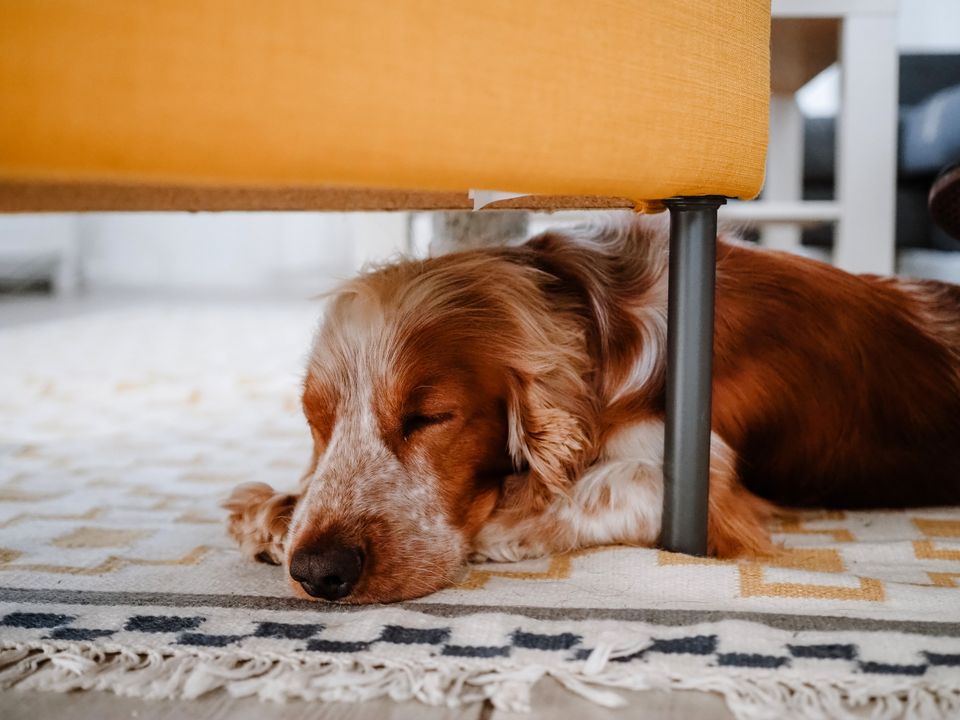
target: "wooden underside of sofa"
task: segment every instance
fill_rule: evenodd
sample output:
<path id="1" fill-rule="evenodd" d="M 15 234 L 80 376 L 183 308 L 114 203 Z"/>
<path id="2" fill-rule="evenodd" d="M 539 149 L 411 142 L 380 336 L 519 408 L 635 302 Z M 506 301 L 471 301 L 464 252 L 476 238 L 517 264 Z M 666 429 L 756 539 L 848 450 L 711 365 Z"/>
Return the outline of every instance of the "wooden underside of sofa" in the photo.
<path id="1" fill-rule="evenodd" d="M 102 183 L 98 182 L 28 182 L 0 181 L 0 213 L 126 211 L 293 211 L 301 210 L 342 211 L 467 210 L 474 207 L 466 192 L 429 192 L 342 187 L 222 186 Z M 552 210 L 569 209 L 606 209 L 633 208 L 636 204 L 628 199 L 593 196 L 525 196 L 493 202 L 484 209 Z"/>

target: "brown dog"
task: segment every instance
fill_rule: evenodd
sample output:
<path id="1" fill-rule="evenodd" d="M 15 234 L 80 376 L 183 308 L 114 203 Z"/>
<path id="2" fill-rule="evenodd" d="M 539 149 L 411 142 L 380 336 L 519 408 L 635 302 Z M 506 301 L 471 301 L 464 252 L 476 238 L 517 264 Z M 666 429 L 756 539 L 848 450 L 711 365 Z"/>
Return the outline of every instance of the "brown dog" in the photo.
<path id="1" fill-rule="evenodd" d="M 286 565 L 295 591 L 303 596 L 357 603 L 393 601 L 421 596 L 452 583 L 469 557 L 506 561 L 604 543 L 655 545 L 661 525 L 668 241 L 660 226 L 633 221 L 595 231 L 544 234 L 519 247 L 479 250 L 386 266 L 347 283 L 334 295 L 314 344 L 304 383 L 303 406 L 314 440 L 313 458 L 296 494 L 278 494 L 263 483 L 240 486 L 228 502 L 231 533 L 250 557 Z M 711 452 L 709 538 L 711 552 L 721 556 L 764 553 L 770 547 L 765 521 L 777 504 L 851 507 L 937 504 L 960 502 L 960 287 L 854 275 L 808 260 L 719 239 Z"/>

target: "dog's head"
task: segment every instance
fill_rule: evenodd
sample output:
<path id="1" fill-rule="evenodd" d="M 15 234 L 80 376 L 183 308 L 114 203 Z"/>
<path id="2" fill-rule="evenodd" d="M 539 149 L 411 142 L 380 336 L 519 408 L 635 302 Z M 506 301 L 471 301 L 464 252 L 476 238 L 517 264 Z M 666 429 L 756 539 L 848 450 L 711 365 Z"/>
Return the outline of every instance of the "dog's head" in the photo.
<path id="1" fill-rule="evenodd" d="M 395 601 L 425 595 L 456 580 L 478 531 L 495 513 L 543 504 L 570 484 L 588 460 L 594 441 L 596 402 L 588 388 L 590 368 L 583 327 L 563 306 L 581 301 L 544 290 L 558 279 L 526 260 L 530 251 L 476 251 L 397 264 L 364 275 L 342 287 L 331 300 L 312 348 L 304 386 L 303 406 L 314 440 L 314 454 L 290 528 L 286 562 L 293 587 L 302 595 L 355 603 Z"/>

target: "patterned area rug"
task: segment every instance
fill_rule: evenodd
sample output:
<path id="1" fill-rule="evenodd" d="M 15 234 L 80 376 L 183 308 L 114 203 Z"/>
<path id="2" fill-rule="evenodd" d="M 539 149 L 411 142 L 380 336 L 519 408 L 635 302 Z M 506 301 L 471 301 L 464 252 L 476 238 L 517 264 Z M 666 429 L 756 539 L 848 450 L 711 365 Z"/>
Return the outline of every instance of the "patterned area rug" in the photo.
<path id="1" fill-rule="evenodd" d="M 740 717 L 955 716 L 960 710 L 960 509 L 796 515 L 774 529 L 785 550 L 772 562 L 715 562 L 646 549 L 612 547 L 513 565 L 473 566 L 458 586 L 417 602 L 357 609 L 307 603 L 290 597 L 280 569 L 244 561 L 226 537 L 219 503 L 235 483 L 252 479 L 292 488 L 308 456 L 308 435 L 298 409 L 298 374 L 318 308 L 306 305 L 146 306 L 0 329 L 0 686 L 60 690 L 93 688 L 146 697 L 196 696 L 216 688 L 271 699 L 359 700 L 379 696 L 454 704 L 489 698 L 500 708 L 525 708 L 531 685 L 547 674 L 597 703 L 617 705 L 617 688 L 691 688 L 722 693 Z"/>

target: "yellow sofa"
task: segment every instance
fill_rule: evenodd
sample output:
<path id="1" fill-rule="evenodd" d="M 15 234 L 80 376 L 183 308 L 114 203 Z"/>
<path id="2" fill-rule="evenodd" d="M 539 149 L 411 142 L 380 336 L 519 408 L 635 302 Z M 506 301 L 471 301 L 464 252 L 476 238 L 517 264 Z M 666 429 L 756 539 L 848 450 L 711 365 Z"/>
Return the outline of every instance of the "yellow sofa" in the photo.
<path id="1" fill-rule="evenodd" d="M 753 198 L 762 187 L 769 92 L 770 0 L 488 0 L 479 4 L 426 0 L 0 0 L 0 210 L 449 208 L 466 206 L 468 188 L 498 189 L 532 196 L 511 202 L 514 207 L 634 206 L 653 210 L 670 197 L 675 222 L 672 248 L 666 523 L 662 542 L 675 550 L 704 551 L 715 209 L 724 197 Z"/>

